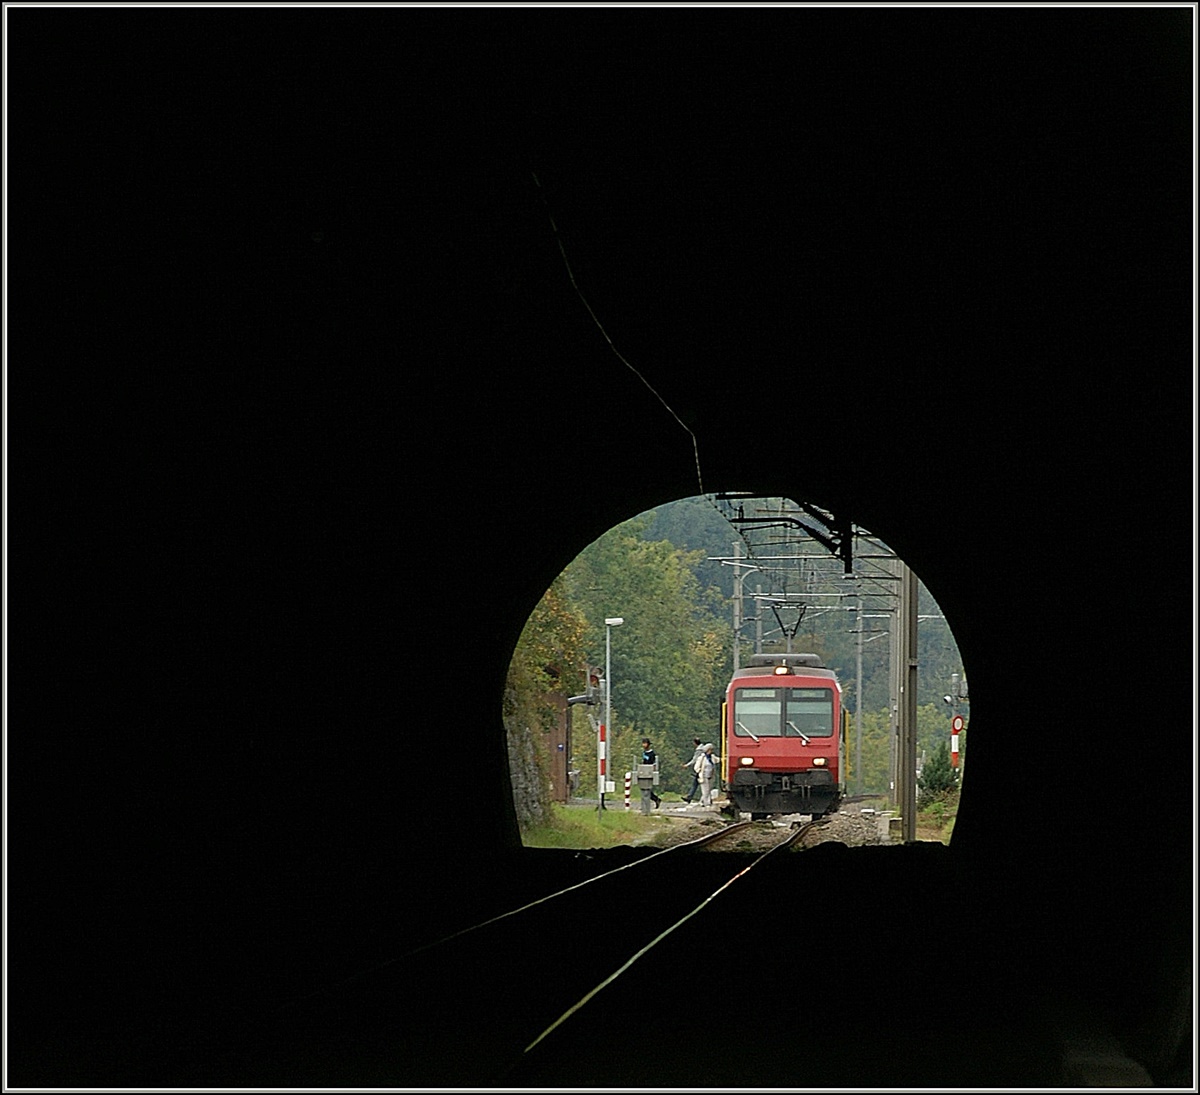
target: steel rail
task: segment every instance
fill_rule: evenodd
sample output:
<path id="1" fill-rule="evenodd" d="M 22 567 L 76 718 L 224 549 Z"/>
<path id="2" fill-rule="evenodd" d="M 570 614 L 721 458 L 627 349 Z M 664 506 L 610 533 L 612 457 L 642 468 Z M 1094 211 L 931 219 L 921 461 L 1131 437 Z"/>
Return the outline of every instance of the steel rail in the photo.
<path id="1" fill-rule="evenodd" d="M 749 820 L 729 824 L 712 833 L 662 849 L 642 858 L 605 871 L 512 909 L 476 923 L 350 974 L 333 983 L 279 1004 L 275 1010 L 279 1012 L 296 1006 L 320 996 L 337 991 L 357 981 L 443 945 L 567 895 L 595 882 L 603 880 L 671 853 L 691 850 L 719 840 L 752 824 Z"/>
<path id="2" fill-rule="evenodd" d="M 523 1051 L 522 1060 L 556 1029 L 580 1011 L 587 1003 L 628 970 L 640 959 L 682 926 L 706 908 L 714 899 L 741 879 L 773 853 L 792 844 L 813 828 L 815 821 L 811 821 L 794 831 L 784 840 L 758 855 L 749 863 L 729 878 L 691 910 L 661 932 L 647 944 L 636 951 L 619 967 L 586 993 L 537 1036 Z M 708 834 L 699 841 L 677 847 L 687 847 L 700 843 L 709 842 L 714 835 L 724 837 L 729 833 L 724 831 L 718 834 Z M 736 827 L 740 828 L 751 823 L 741 823 Z"/>

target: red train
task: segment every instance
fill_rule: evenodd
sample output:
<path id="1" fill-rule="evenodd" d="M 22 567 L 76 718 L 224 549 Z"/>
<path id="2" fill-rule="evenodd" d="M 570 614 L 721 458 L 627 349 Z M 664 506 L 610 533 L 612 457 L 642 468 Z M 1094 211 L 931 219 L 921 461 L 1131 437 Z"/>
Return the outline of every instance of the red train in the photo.
<path id="1" fill-rule="evenodd" d="M 734 808 L 757 819 L 782 812 L 821 815 L 836 811 L 843 792 L 846 721 L 841 689 L 835 673 L 824 666 L 815 654 L 791 653 L 751 655 L 749 666 L 733 672 L 722 708 L 722 782 Z"/>

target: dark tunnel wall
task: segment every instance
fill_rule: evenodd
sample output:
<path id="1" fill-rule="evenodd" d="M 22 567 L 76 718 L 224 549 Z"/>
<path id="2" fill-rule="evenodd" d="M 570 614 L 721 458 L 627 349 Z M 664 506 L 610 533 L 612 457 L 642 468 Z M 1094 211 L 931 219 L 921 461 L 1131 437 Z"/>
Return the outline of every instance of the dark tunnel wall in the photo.
<path id="1" fill-rule="evenodd" d="M 1186 686 L 1192 498 L 1191 10 L 821 10 L 688 12 L 240 11 L 35 11 L 10 8 L 9 447 L 8 987 L 14 1046 L 37 1045 L 39 1033 L 92 1030 L 98 1015 L 169 1015 L 327 973 L 370 934 L 424 928 L 474 866 L 520 859 L 499 709 L 507 662 L 528 612 L 579 549 L 626 516 L 700 490 L 691 429 L 705 491 L 742 488 L 813 500 L 885 538 L 935 592 L 972 674 L 972 767 L 951 850 L 1028 917 L 996 927 L 1045 956 L 1050 971 L 1117 1000 L 1151 998 L 1140 959 L 1172 976 L 1192 964 L 1194 697 Z M 405 829 L 433 816 L 442 841 L 414 847 Z M 777 429 L 747 433 L 768 407 Z M 559 242 L 596 321 L 573 289 Z"/>

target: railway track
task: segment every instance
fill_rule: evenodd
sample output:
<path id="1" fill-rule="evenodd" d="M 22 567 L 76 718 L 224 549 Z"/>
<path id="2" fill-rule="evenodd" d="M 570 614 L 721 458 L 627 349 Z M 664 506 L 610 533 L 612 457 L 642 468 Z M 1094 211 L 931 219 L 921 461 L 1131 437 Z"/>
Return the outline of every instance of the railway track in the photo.
<path id="1" fill-rule="evenodd" d="M 219 1085 L 337 1086 L 353 1074 L 357 1086 L 487 1086 L 511 1083 L 559 1032 L 587 1015 L 597 996 L 629 991 L 647 965 L 683 961 L 699 941 L 720 932 L 712 907 L 775 852 L 800 842 L 814 823 L 771 834 L 766 849 L 737 847 L 760 824 L 741 821 L 593 876 L 395 956 L 256 1019 L 253 1032 L 254 1053 L 243 1052 L 237 1042 L 205 1048 L 206 1072 Z M 542 986 L 536 1005 L 519 1010 L 503 1006 L 513 986 L 532 977 Z M 278 1047 L 269 1078 L 258 1064 L 263 1037 Z M 404 1044 L 427 1047 L 420 1055 L 395 1056 Z M 702 852 L 742 851 L 732 864 L 729 857 Z M 469 1032 L 470 1053 L 461 1051 L 464 1032 Z M 531 951 L 528 940 L 546 941 Z M 379 1071 L 364 1078 L 364 1067 Z M 401 1016 L 405 1035 L 397 1037 Z M 460 971 L 448 980 L 447 969 Z"/>
<path id="2" fill-rule="evenodd" d="M 749 854 L 758 853 L 765 854 L 778 848 L 789 847 L 803 842 L 804 837 L 822 822 L 817 819 L 789 829 L 781 830 L 759 822 L 747 821 L 732 823 L 722 829 L 679 847 L 701 850 L 737 851 Z"/>

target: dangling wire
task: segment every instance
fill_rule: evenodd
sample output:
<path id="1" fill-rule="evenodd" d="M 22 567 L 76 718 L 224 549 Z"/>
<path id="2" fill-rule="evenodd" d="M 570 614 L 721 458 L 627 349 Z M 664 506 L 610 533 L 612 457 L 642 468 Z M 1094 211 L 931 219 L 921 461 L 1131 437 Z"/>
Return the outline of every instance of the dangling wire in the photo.
<path id="1" fill-rule="evenodd" d="M 700 495 L 704 495 L 704 491 L 697 440 L 695 433 L 682 421 L 673 409 L 638 369 L 633 366 L 616 347 L 590 305 L 577 283 L 554 218 L 547 201 L 536 172 L 531 172 L 534 181 L 538 188 L 539 195 L 545 208 L 572 287 L 615 355 L 646 387 L 687 433 L 691 439 Z"/>

